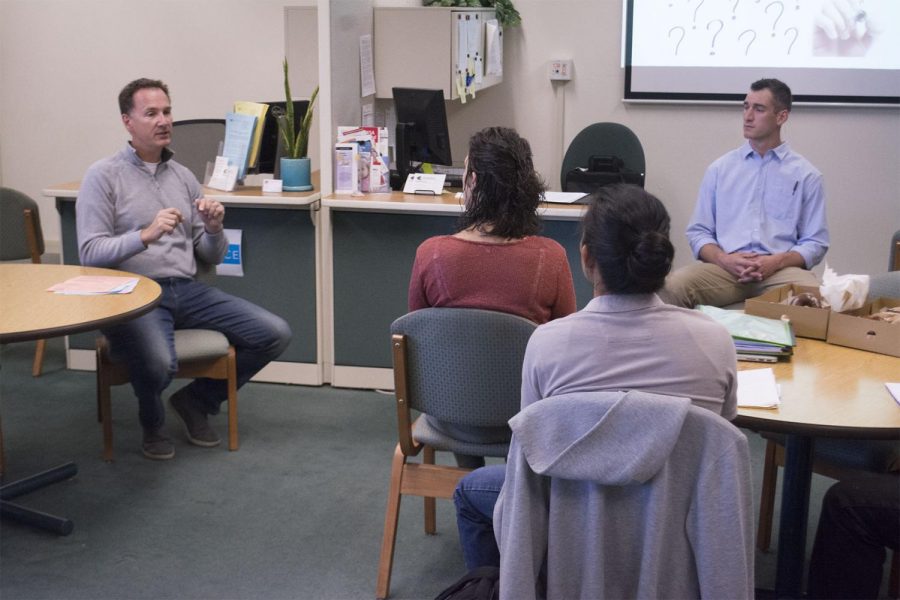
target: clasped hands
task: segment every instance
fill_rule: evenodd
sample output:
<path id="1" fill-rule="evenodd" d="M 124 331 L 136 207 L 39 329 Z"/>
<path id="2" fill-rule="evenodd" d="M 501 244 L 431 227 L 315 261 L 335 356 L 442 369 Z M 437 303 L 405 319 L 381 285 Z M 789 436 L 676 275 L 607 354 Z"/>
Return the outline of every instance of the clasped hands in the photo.
<path id="1" fill-rule="evenodd" d="M 782 261 L 780 255 L 766 255 L 753 252 L 735 252 L 730 254 L 722 253 L 717 260 L 719 266 L 737 278 L 738 283 L 748 283 L 761 281 L 767 278 L 782 268 Z"/>
<path id="2" fill-rule="evenodd" d="M 141 239 L 145 246 L 152 242 L 159 240 L 162 236 L 171 233 L 184 219 L 181 211 L 176 208 L 164 208 L 157 213 L 150 225 L 141 230 Z M 194 200 L 194 205 L 203 223 L 207 233 L 216 234 L 222 231 L 225 211 L 223 206 L 220 202 L 201 197 Z"/>

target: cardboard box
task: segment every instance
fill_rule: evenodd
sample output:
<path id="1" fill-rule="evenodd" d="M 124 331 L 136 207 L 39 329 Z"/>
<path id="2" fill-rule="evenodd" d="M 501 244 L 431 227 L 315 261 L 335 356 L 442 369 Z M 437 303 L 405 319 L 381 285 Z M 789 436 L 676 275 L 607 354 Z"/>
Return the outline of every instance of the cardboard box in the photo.
<path id="1" fill-rule="evenodd" d="M 747 314 L 776 319 L 781 319 L 783 315 L 790 319 L 795 335 L 803 337 L 826 340 L 829 326 L 829 319 L 832 312 L 830 309 L 782 304 L 781 302 L 790 296 L 802 293 L 809 293 L 821 300 L 818 287 L 791 284 L 772 289 L 759 296 L 745 301 L 744 310 Z"/>
<path id="2" fill-rule="evenodd" d="M 833 313 L 830 320 L 827 339 L 828 343 L 851 347 L 882 354 L 900 357 L 900 324 L 874 320 L 865 318 L 865 316 L 878 312 L 884 308 L 900 307 L 900 299 L 892 298 L 879 298 L 858 309 L 844 313 Z"/>

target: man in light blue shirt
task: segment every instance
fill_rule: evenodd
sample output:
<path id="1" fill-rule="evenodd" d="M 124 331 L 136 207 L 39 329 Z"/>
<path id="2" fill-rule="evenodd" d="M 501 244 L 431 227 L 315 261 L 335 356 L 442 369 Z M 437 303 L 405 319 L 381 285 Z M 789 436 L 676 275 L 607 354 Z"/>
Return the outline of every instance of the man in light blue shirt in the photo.
<path id="1" fill-rule="evenodd" d="M 790 283 L 818 286 L 819 282 L 810 269 L 821 261 L 829 245 L 822 175 L 815 167 L 781 140 L 780 131 L 790 114 L 792 97 L 787 85 L 777 79 L 763 79 L 753 83 L 744 101 L 743 122 L 744 144 L 716 160 L 707 170 L 701 185 L 697 205 L 686 232 L 693 254 L 701 261 L 672 272 L 660 296 L 669 303 L 689 307 L 701 304 L 725 306 L 759 295 L 767 289 Z"/>

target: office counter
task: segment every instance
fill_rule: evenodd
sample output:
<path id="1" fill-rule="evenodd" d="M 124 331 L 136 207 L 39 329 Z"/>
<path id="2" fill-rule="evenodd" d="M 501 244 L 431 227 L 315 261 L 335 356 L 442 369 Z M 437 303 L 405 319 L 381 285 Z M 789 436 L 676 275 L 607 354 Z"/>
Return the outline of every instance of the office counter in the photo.
<path id="1" fill-rule="evenodd" d="M 206 197 L 220 201 L 226 208 L 225 228 L 242 230 L 242 251 L 243 277 L 217 276 L 215 284 L 225 291 L 247 299 L 285 318 L 293 330 L 292 342 L 279 359 L 266 367 L 253 380 L 260 381 L 316 385 L 323 383 L 322 368 L 322 334 L 320 327 L 318 235 L 317 228 L 320 195 L 318 191 L 308 192 L 262 193 L 260 188 L 246 188 L 228 192 L 205 188 Z M 75 205 L 79 182 L 45 188 L 43 195 L 56 198 L 56 206 L 60 216 L 62 260 L 64 264 L 79 264 L 75 228 Z M 67 364 L 71 369 L 94 369 L 94 332 L 69 337 L 67 347 Z M 313 174 L 313 184 L 319 189 L 318 172 Z"/>
<path id="2" fill-rule="evenodd" d="M 357 196 L 333 195 L 320 200 L 319 192 L 264 194 L 257 188 L 247 188 L 228 193 L 207 189 L 204 193 L 226 205 L 226 228 L 243 230 L 242 249 L 244 277 L 217 276 L 215 284 L 224 290 L 254 302 L 287 319 L 295 337 L 281 358 L 268 366 L 253 380 L 313 385 L 328 383 L 340 387 L 393 388 L 388 327 L 396 318 L 406 313 L 409 278 L 417 246 L 430 236 L 453 233 L 462 207 L 451 193 L 437 197 L 397 193 Z M 575 284 L 578 307 L 582 307 L 592 298 L 592 290 L 582 275 L 579 260 L 579 227 L 582 205 L 542 205 L 543 235 L 556 240 L 566 249 Z M 75 224 L 75 203 L 79 183 L 48 187 L 43 194 L 55 198 L 61 224 L 62 259 L 65 264 L 78 264 Z M 70 368 L 94 369 L 94 334 L 69 336 L 66 361 Z M 318 189 L 318 173 L 312 175 Z"/>
<path id="3" fill-rule="evenodd" d="M 332 345 L 328 353 L 332 359 L 325 369 L 333 385 L 342 387 L 393 388 L 389 334 L 390 323 L 407 311 L 407 294 L 410 274 L 418 245 L 428 237 L 453 233 L 462 205 L 451 193 L 440 196 L 413 195 L 395 192 L 388 194 L 371 194 L 362 196 L 332 195 L 322 200 L 323 246 L 323 274 L 331 279 L 323 286 Z M 543 220 L 542 234 L 559 242 L 566 250 L 575 283 L 578 307 L 583 307 L 592 297 L 591 287 L 581 275 L 579 248 L 579 226 L 583 205 L 543 205 L 539 211 Z"/>

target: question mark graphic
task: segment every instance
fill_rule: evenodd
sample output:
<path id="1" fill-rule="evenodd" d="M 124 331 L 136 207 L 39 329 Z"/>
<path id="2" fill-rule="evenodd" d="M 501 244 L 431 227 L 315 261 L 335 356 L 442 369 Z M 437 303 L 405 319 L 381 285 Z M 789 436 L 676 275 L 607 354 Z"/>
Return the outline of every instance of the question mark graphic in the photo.
<path id="1" fill-rule="evenodd" d="M 757 34 L 754 30 L 749 29 L 742 32 L 738 37 L 738 42 L 743 38 L 745 34 L 750 33 L 752 34 L 752 37 L 748 43 L 745 49 L 745 56 L 748 54 L 749 48 L 752 44 L 756 38 Z"/>
<path id="2" fill-rule="evenodd" d="M 680 44 L 684 38 L 686 33 L 684 28 L 680 26 L 676 26 L 671 28 L 668 33 L 668 37 L 670 38 L 673 31 L 677 30 L 681 30 L 681 36 L 676 44 L 675 49 L 675 55 L 677 56 Z"/>
<path id="3" fill-rule="evenodd" d="M 784 10 L 784 6 L 782 2 L 777 0 L 772 2 L 765 7 L 764 11 L 767 15 L 770 7 L 776 5 L 779 7 L 780 11 L 775 19 L 773 23 L 773 27 L 771 35 L 773 38 L 775 35 L 775 29 L 779 20 L 783 14 Z"/>
<path id="4" fill-rule="evenodd" d="M 694 21 L 693 25 L 693 29 L 696 29 L 696 25 L 697 13 L 702 5 L 704 4 L 705 0 L 700 0 L 697 6 L 694 11 L 693 19 Z"/>
<path id="5" fill-rule="evenodd" d="M 735 0 L 735 2 L 732 11 L 732 17 L 731 15 L 732 20 L 736 19 L 736 17 L 735 13 L 740 0 Z"/>
<path id="6" fill-rule="evenodd" d="M 787 36 L 789 32 L 793 31 L 794 35 L 788 47 L 787 54 L 790 54 L 792 47 L 796 41 L 799 36 L 799 32 L 796 27 L 792 27 L 785 30 L 784 35 Z"/>
<path id="7" fill-rule="evenodd" d="M 724 27 L 724 23 L 720 20 L 716 19 L 707 23 L 706 28 L 708 32 L 710 29 L 710 25 L 713 25 L 714 23 L 718 23 L 719 27 L 713 35 L 711 45 L 710 56 L 715 54 L 714 46 L 718 35 Z"/>

